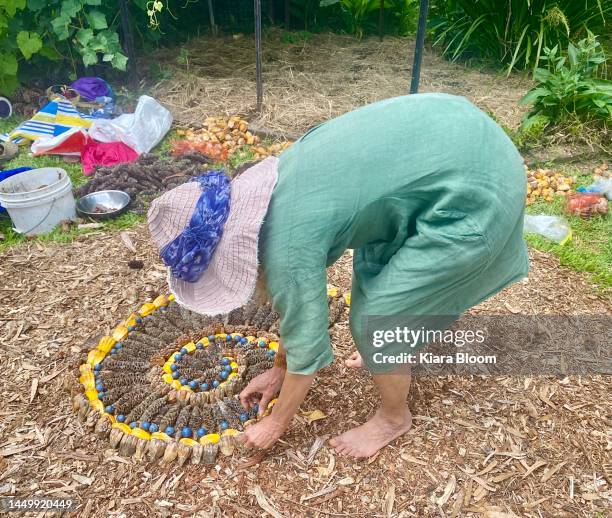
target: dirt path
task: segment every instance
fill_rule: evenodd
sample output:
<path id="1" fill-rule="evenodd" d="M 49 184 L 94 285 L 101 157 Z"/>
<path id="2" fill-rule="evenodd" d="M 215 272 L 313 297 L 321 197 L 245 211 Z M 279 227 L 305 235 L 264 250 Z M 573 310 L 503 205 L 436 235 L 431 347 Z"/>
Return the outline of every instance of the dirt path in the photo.
<path id="1" fill-rule="evenodd" d="M 413 430 L 367 462 L 355 462 L 340 457 L 324 444 L 309 463 L 309 452 L 317 437 L 328 437 L 366 419 L 377 403 L 369 377 L 346 370 L 340 361 L 351 349 L 346 317 L 331 331 L 337 360 L 322 372 L 302 409 L 322 411 L 327 417 L 309 424 L 304 417 L 297 417 L 287 435 L 260 465 L 238 470 L 239 457 L 219 458 L 216 467 L 193 466 L 164 468 L 123 459 L 83 427 L 72 412 L 64 386 L 69 364 L 130 312 L 164 287 L 164 274 L 147 239 L 144 226 L 128 232 L 146 266 L 134 271 L 126 265 L 133 256 L 117 234 L 93 234 L 63 246 L 33 243 L 13 248 L 0 257 L 1 292 L 0 313 L 0 402 L 0 495 L 32 496 L 38 493 L 77 499 L 77 516 L 254 516 L 264 512 L 254 493 L 258 486 L 270 505 L 286 516 L 509 516 L 604 516 L 612 500 L 609 464 L 606 484 L 604 463 L 609 460 L 611 379 L 598 377 L 542 378 L 517 379 L 507 376 L 479 379 L 441 378 L 415 381 L 410 405 L 415 417 Z M 593 294 L 582 276 L 560 267 L 554 258 L 535 252 L 529 279 L 508 289 L 480 307 L 496 311 L 597 313 L 611 310 L 610 304 Z M 344 256 L 330 271 L 330 281 L 347 290 L 350 278 L 350 257 Z"/>

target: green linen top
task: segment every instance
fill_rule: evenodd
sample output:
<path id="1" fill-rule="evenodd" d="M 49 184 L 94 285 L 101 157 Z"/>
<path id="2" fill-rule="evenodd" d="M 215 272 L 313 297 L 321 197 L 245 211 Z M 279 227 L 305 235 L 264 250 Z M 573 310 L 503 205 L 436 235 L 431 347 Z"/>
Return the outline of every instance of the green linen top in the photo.
<path id="1" fill-rule="evenodd" d="M 361 323 L 365 315 L 428 314 L 459 314 L 527 274 L 528 260 L 522 230 L 526 183 L 522 158 L 501 128 L 465 98 L 443 94 L 419 94 L 388 99 L 361 108 L 312 128 L 279 157 L 279 175 L 260 234 L 260 256 L 273 306 L 281 314 L 280 335 L 287 352 L 288 372 L 310 375 L 334 360 L 328 332 L 327 280 L 326 269 L 349 248 L 355 249 L 351 303 L 351 330 L 358 349 L 364 341 Z"/>

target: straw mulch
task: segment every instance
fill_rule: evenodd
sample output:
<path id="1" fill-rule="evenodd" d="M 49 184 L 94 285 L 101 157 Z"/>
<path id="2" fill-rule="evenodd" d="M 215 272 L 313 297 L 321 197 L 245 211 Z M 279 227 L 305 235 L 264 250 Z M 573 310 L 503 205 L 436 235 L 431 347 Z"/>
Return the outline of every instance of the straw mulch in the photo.
<path id="1" fill-rule="evenodd" d="M 84 518 L 95 516 L 256 516 L 265 512 L 273 516 L 402 516 L 567 517 L 607 515 L 612 501 L 612 482 L 609 464 L 612 380 L 603 377 L 461 378 L 416 379 L 409 402 L 414 416 L 413 430 L 367 461 L 358 462 L 338 456 L 325 439 L 364 421 L 374 409 L 377 399 L 369 376 L 345 369 L 341 361 L 352 349 L 346 315 L 331 333 L 337 361 L 322 372 L 302 408 L 303 414 L 319 409 L 326 417 L 310 422 L 306 415 L 296 417 L 289 432 L 260 464 L 239 468 L 241 457 L 219 457 L 216 467 L 149 465 L 122 458 L 88 431 L 73 415 L 65 385 L 69 365 L 126 315 L 164 288 L 165 274 L 148 239 L 144 225 L 126 233 L 100 233 L 83 236 L 70 245 L 42 245 L 34 241 L 11 249 L 0 256 L 0 276 L 5 280 L 0 289 L 0 365 L 2 373 L 0 388 L 0 497 L 44 495 L 75 498 L 76 516 Z M 610 303 L 594 294 L 581 276 L 559 266 L 557 259 L 533 251 L 530 279 L 516 284 L 478 308 L 501 313 L 599 313 L 611 310 Z M 348 290 L 350 282 L 350 258 L 347 253 L 329 272 L 330 282 Z M 127 263 L 134 258 L 144 260 L 144 269 L 131 269 Z"/>
<path id="2" fill-rule="evenodd" d="M 323 121 L 370 102 L 408 93 L 411 78 L 413 39 L 386 36 L 383 42 L 373 37 L 359 41 L 352 37 L 333 34 L 317 34 L 307 41 L 292 43 L 282 42 L 282 31 L 272 29 L 266 32 L 263 47 L 264 110 L 256 114 L 254 41 L 252 36 L 201 37 L 184 46 L 188 50 L 186 62 L 177 64 L 177 49 L 162 50 L 154 56 L 156 63 L 163 63 L 172 73 L 172 77 L 153 86 L 153 95 L 169 107 L 178 121 L 184 124 L 199 124 L 209 115 L 240 115 L 248 118 L 253 127 L 292 137 Z M 508 78 L 502 75 L 483 72 L 446 61 L 433 51 L 426 49 L 422 69 L 420 92 L 444 92 L 466 96 L 483 109 L 492 112 L 502 122 L 511 127 L 518 126 L 523 112 L 516 102 L 529 87 L 529 81 L 519 75 Z"/>

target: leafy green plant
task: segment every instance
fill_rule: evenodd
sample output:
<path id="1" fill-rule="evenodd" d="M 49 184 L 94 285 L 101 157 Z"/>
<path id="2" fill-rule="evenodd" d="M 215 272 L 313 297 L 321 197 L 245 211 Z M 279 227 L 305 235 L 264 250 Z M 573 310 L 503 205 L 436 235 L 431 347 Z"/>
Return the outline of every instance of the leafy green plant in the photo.
<path id="1" fill-rule="evenodd" d="M 452 59 L 475 57 L 488 59 L 507 65 L 508 74 L 513 68 L 538 68 L 544 47 L 553 48 L 556 44 L 564 48 L 571 39 L 575 40 L 584 35 L 587 28 L 597 33 L 603 31 L 607 20 L 612 14 L 612 0 L 439 0 L 432 6 L 434 14 L 431 25 L 435 35 L 434 44 L 443 46 L 443 53 Z"/>
<path id="2" fill-rule="evenodd" d="M 366 22 L 370 14 L 374 11 L 380 8 L 380 0 L 320 0 L 320 7 L 326 7 L 338 4 L 340 5 L 347 16 L 349 28 L 350 32 L 359 38 L 362 38 L 364 31 Z"/>
<path id="3" fill-rule="evenodd" d="M 102 62 L 120 70 L 126 70 L 127 58 L 122 52 L 118 34 L 114 25 L 109 25 L 108 19 L 116 20 L 117 7 L 115 2 L 97 0 L 0 0 L 0 93 L 9 94 L 19 85 L 18 76 L 20 65 L 45 59 L 57 61 L 66 60 L 71 64 L 73 70 L 72 77 L 76 76 L 77 63 L 88 66 Z"/>
<path id="4" fill-rule="evenodd" d="M 419 8 L 418 0 L 385 0 L 385 9 L 389 8 L 390 12 L 396 23 L 398 32 L 400 36 L 406 36 L 415 32 L 417 23 Z"/>
<path id="5" fill-rule="evenodd" d="M 547 63 L 547 68 L 537 68 L 533 74 L 537 84 L 519 102 L 523 105 L 534 105 L 524 120 L 521 129 L 525 131 L 531 131 L 533 127 L 551 124 L 560 124 L 571 120 L 586 121 L 599 120 L 606 123 L 612 119 L 612 82 L 598 76 L 606 61 L 605 54 L 595 36 L 589 32 L 587 37 L 581 40 L 575 45 L 569 42 L 566 53 L 560 53 L 558 44 L 551 49 L 544 48 L 541 60 Z"/>

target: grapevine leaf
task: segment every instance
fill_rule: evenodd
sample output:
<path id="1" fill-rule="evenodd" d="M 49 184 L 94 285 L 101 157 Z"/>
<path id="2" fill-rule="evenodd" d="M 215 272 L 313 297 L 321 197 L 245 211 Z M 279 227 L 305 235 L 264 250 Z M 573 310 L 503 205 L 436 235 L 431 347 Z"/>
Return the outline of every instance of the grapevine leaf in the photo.
<path id="1" fill-rule="evenodd" d="M 16 41 L 19 48 L 26 60 L 29 60 L 33 54 L 37 53 L 42 47 L 42 41 L 39 35 L 33 32 L 21 31 L 17 35 Z"/>
<path id="2" fill-rule="evenodd" d="M 54 48 L 49 46 L 43 46 L 40 51 L 39 54 L 44 57 L 48 59 L 54 61 L 60 59 L 64 57 Z"/>
<path id="3" fill-rule="evenodd" d="M 94 6 L 98 6 L 102 4 L 101 0 L 84 0 L 84 3 L 88 5 Z"/>
<path id="4" fill-rule="evenodd" d="M 7 76 L 17 76 L 18 65 L 16 57 L 12 54 L 4 53 L 0 53 L 0 74 Z"/>
<path id="5" fill-rule="evenodd" d="M 3 7 L 6 12 L 10 17 L 14 17 L 15 14 L 18 9 L 23 9 L 26 5 L 26 0 L 4 0 L 2 3 Z"/>
<path id="6" fill-rule="evenodd" d="M 113 53 L 104 53 L 102 60 L 105 62 L 109 62 L 113 59 L 115 54 Z"/>
<path id="7" fill-rule="evenodd" d="M 0 94 L 9 95 L 15 91 L 19 85 L 16 75 L 6 75 L 2 72 L 0 72 Z"/>
<path id="8" fill-rule="evenodd" d="M 90 28 L 86 28 L 88 29 L 79 29 L 76 34 L 76 38 L 79 43 L 84 47 L 87 47 L 90 41 L 94 38 L 94 34 L 92 29 Z"/>
<path id="9" fill-rule="evenodd" d="M 84 53 L 83 54 L 83 64 L 86 66 L 90 66 L 96 64 L 98 61 L 97 53 L 94 51 L 90 49 L 86 49 Z"/>
<path id="10" fill-rule="evenodd" d="M 52 20 L 51 23 L 53 30 L 57 37 L 59 41 L 62 41 L 68 39 L 69 35 L 68 25 L 70 21 L 68 17 L 62 14 L 62 15 Z"/>
<path id="11" fill-rule="evenodd" d="M 124 71 L 126 70 L 128 59 L 126 56 L 121 53 L 116 53 L 111 62 L 114 68 Z"/>
<path id="12" fill-rule="evenodd" d="M 62 4 L 61 13 L 62 11 L 62 16 L 66 16 L 70 18 L 74 18 L 82 9 L 81 3 L 77 0 L 63 0 Z"/>
<path id="13" fill-rule="evenodd" d="M 95 10 L 89 13 L 88 17 L 90 26 L 96 30 L 100 30 L 108 28 L 107 20 L 104 14 L 101 11 Z"/>

